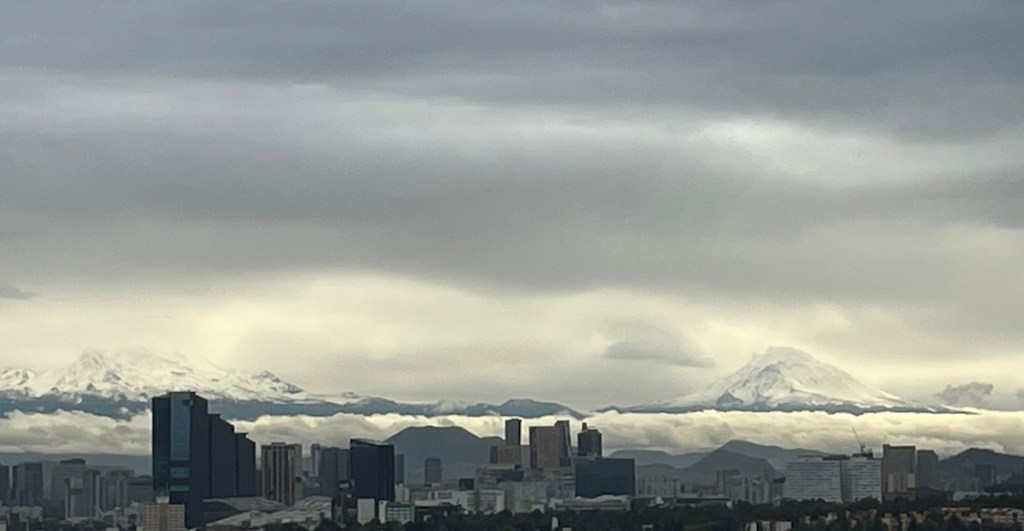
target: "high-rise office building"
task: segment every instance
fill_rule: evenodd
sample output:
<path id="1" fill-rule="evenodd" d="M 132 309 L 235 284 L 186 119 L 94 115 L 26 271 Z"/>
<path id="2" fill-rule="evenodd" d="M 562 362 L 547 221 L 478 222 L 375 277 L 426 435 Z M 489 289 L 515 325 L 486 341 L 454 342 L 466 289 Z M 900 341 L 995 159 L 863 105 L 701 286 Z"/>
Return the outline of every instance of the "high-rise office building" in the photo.
<path id="1" fill-rule="evenodd" d="M 9 505 L 11 498 L 11 473 L 10 468 L 2 463 L 0 463 L 0 505 Z"/>
<path id="2" fill-rule="evenodd" d="M 882 466 L 883 494 L 890 494 L 895 495 L 907 493 L 916 487 L 915 475 L 916 455 L 916 447 L 891 445 L 887 444 L 883 446 Z"/>
<path id="3" fill-rule="evenodd" d="M 209 424 L 210 476 L 209 497 L 214 498 L 234 497 L 238 495 L 237 488 L 238 479 L 237 475 L 236 440 L 233 426 L 216 414 L 209 414 L 208 418 Z"/>
<path id="4" fill-rule="evenodd" d="M 134 472 L 126 470 L 114 470 L 107 473 L 101 480 L 102 487 L 101 492 L 100 506 L 103 511 L 109 511 L 119 507 L 124 508 L 130 505 L 130 500 L 128 490 L 130 483 L 135 479 Z"/>
<path id="5" fill-rule="evenodd" d="M 377 501 L 395 501 L 395 458 L 394 445 L 362 439 L 350 439 L 350 463 L 349 467 L 353 496 L 358 499 L 373 499 Z"/>
<path id="6" fill-rule="evenodd" d="M 918 450 L 915 474 L 916 487 L 923 489 L 940 489 L 939 468 L 939 459 L 935 451 L 931 450 Z"/>
<path id="7" fill-rule="evenodd" d="M 554 424 L 558 431 L 559 443 L 559 467 L 571 467 L 573 455 L 572 446 L 570 421 L 566 420 L 559 420 Z"/>
<path id="8" fill-rule="evenodd" d="M 540 470 L 549 470 L 562 468 L 561 451 L 563 447 L 561 440 L 563 434 L 561 429 L 556 426 L 531 426 L 529 430 L 530 460 L 530 468 Z"/>
<path id="9" fill-rule="evenodd" d="M 842 503 L 842 483 L 841 460 L 818 457 L 802 457 L 787 464 L 786 469 L 786 478 L 783 497 L 796 500 L 813 500 L 820 499 L 832 503 Z"/>
<path id="10" fill-rule="evenodd" d="M 505 444 L 508 445 L 520 446 L 521 444 L 522 420 L 517 418 L 513 418 L 505 420 Z"/>
<path id="11" fill-rule="evenodd" d="M 396 454 L 394 467 L 395 471 L 395 485 L 405 485 L 405 458 L 404 454 Z"/>
<path id="12" fill-rule="evenodd" d="M 976 464 L 974 475 L 978 482 L 978 486 L 982 492 L 987 488 L 995 485 L 997 481 L 997 475 L 995 466 L 990 464 Z"/>
<path id="13" fill-rule="evenodd" d="M 349 480 L 348 468 L 349 464 L 349 449 L 338 448 L 334 447 L 322 448 L 319 463 L 318 475 L 321 495 L 332 497 L 339 496 L 341 483 Z"/>
<path id="14" fill-rule="evenodd" d="M 322 447 L 319 443 L 315 443 L 310 446 L 309 466 L 308 475 L 313 477 L 317 477 L 319 472 Z"/>
<path id="15" fill-rule="evenodd" d="M 192 392 L 172 392 L 152 399 L 153 475 L 153 490 L 157 495 L 168 496 L 170 504 L 184 504 L 186 524 L 190 528 L 203 526 L 202 502 L 209 497 L 210 477 L 210 448 L 208 404 L 205 399 Z"/>
<path id="16" fill-rule="evenodd" d="M 44 497 L 43 463 L 33 462 L 35 463 L 21 463 L 14 466 L 12 476 L 12 484 L 11 489 L 13 493 L 12 498 L 15 505 L 26 506 L 35 506 L 39 504 Z"/>
<path id="17" fill-rule="evenodd" d="M 236 473 L 235 482 L 235 488 L 236 496 L 243 497 L 256 497 L 259 492 L 259 484 L 257 476 L 255 443 L 247 437 L 247 434 L 236 432 L 234 436 L 235 450 L 235 469 Z"/>
<path id="18" fill-rule="evenodd" d="M 595 458 L 576 460 L 575 467 L 576 496 L 587 498 L 593 498 L 604 495 L 633 496 L 636 488 L 635 469 L 635 463 L 633 459 L 608 458 L 594 457 Z"/>
<path id="19" fill-rule="evenodd" d="M 977 492 L 981 490 L 980 483 L 975 474 L 975 464 L 970 458 L 961 458 L 956 463 L 955 481 L 954 486 L 955 490 L 961 492 Z"/>
<path id="20" fill-rule="evenodd" d="M 75 479 L 80 478 L 86 467 L 86 460 L 79 458 L 61 460 L 58 464 L 54 465 L 50 472 L 50 481 L 49 498 L 63 501 L 65 498 L 66 485 L 69 479 Z"/>
<path id="21" fill-rule="evenodd" d="M 842 489 L 842 499 L 844 503 L 853 503 L 867 498 L 882 501 L 881 461 L 872 457 L 863 455 L 856 455 L 841 461 Z"/>
<path id="22" fill-rule="evenodd" d="M 301 497 L 302 444 L 289 444 L 281 442 L 275 442 L 261 447 L 261 470 L 262 496 L 289 506 L 295 504 Z"/>
<path id="23" fill-rule="evenodd" d="M 506 465 L 521 466 L 522 462 L 521 430 L 522 424 L 521 419 L 507 419 L 505 422 L 505 437 L 502 444 L 493 445 L 490 450 L 490 463 Z"/>
<path id="24" fill-rule="evenodd" d="M 583 423 L 581 431 L 577 434 L 577 446 L 578 456 L 583 457 L 602 457 L 603 453 L 602 442 L 602 435 L 600 431 L 596 429 L 589 428 L 587 423 Z"/>
<path id="25" fill-rule="evenodd" d="M 440 458 L 432 457 L 434 458 L 426 458 L 424 462 L 424 485 L 433 485 L 441 483 L 443 476 L 443 464 Z"/>
<path id="26" fill-rule="evenodd" d="M 68 488 L 65 498 L 65 515 L 70 518 L 90 518 L 96 516 L 100 511 L 102 483 L 101 484 L 102 475 L 97 469 L 87 468 L 82 471 L 81 477 L 68 481 Z"/>

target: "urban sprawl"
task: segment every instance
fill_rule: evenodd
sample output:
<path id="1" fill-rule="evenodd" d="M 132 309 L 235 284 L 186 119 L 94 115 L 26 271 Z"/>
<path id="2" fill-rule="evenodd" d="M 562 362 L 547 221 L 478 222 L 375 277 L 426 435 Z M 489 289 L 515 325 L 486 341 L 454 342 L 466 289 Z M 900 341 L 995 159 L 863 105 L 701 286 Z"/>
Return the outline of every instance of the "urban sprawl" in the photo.
<path id="1" fill-rule="evenodd" d="M 490 446 L 490 458 L 464 477 L 452 477 L 442 457 L 427 457 L 417 464 L 417 481 L 407 481 L 405 455 L 396 453 L 394 444 L 354 438 L 343 445 L 313 444 L 305 450 L 301 444 L 278 442 L 262 445 L 257 459 L 256 443 L 210 409 L 206 400 L 192 392 L 174 392 L 152 399 L 152 475 L 138 475 L 129 470 L 93 466 L 84 459 L 0 465 L 0 531 L 73 528 L 158 530 L 211 529 L 562 529 L 684 529 L 739 528 L 757 531 L 797 529 L 915 529 L 1020 528 L 1024 518 L 1018 493 L 1024 490 L 1024 474 L 1000 477 L 994 466 L 960 459 L 951 480 L 940 478 L 940 459 L 933 450 L 885 444 L 879 457 L 863 446 L 853 455 L 800 455 L 788 461 L 781 472 L 769 467 L 757 472 L 724 466 L 702 481 L 688 480 L 658 467 L 638 467 L 633 458 L 605 457 L 601 432 L 583 423 L 574 440 L 569 419 L 527 429 L 525 445 L 522 419 L 506 419 L 504 437 Z"/>

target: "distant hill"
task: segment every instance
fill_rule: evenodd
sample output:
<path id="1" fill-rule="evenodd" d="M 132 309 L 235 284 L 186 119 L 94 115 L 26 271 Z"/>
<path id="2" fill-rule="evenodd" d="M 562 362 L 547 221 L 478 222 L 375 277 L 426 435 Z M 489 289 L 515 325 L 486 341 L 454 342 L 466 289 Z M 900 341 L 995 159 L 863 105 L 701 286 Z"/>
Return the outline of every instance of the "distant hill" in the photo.
<path id="1" fill-rule="evenodd" d="M 503 442 L 500 438 L 495 437 L 481 438 L 460 427 L 426 427 L 408 427 L 389 438 L 385 441 L 394 445 L 396 454 L 403 454 L 405 458 L 405 470 L 406 482 L 411 484 L 422 483 L 424 478 L 424 459 L 435 457 L 442 459 L 444 479 L 472 476 L 477 468 L 489 462 L 491 446 Z"/>
<path id="2" fill-rule="evenodd" d="M 986 449 L 971 448 L 951 457 L 941 460 L 939 464 L 940 478 L 944 485 L 952 484 L 955 480 L 956 472 L 961 461 L 968 458 L 976 465 L 990 465 L 995 467 L 997 480 L 1004 480 L 1012 474 L 1021 473 L 1024 469 L 1024 456 L 1020 456 L 1001 453 Z"/>
<path id="3" fill-rule="evenodd" d="M 694 464 L 707 455 L 710 452 L 695 452 L 679 455 L 675 455 L 659 450 L 632 450 L 626 449 L 613 452 L 609 457 L 622 458 L 633 458 L 637 466 L 656 465 L 667 465 L 673 467 L 682 469 Z"/>
<path id="4" fill-rule="evenodd" d="M 732 440 L 723 445 L 720 449 L 734 453 L 767 460 L 773 468 L 781 472 L 785 469 L 787 463 L 795 460 L 801 456 L 815 456 L 826 455 L 825 453 L 816 450 L 800 449 L 788 449 L 777 446 L 763 445 L 747 441 L 739 440 Z"/>
<path id="5" fill-rule="evenodd" d="M 776 446 L 765 445 L 741 440 L 731 440 L 714 451 L 722 450 L 747 457 L 766 460 L 774 470 L 782 472 L 787 463 L 801 456 L 810 455 L 826 455 L 818 450 L 800 449 L 788 449 Z M 625 449 L 613 452 L 612 457 L 633 458 L 639 466 L 664 464 L 681 469 L 685 469 L 694 465 L 715 451 L 697 452 L 675 455 L 659 450 L 643 450 Z M 740 463 L 740 459 L 736 458 L 735 462 Z M 730 461 L 729 458 L 722 461 Z"/>

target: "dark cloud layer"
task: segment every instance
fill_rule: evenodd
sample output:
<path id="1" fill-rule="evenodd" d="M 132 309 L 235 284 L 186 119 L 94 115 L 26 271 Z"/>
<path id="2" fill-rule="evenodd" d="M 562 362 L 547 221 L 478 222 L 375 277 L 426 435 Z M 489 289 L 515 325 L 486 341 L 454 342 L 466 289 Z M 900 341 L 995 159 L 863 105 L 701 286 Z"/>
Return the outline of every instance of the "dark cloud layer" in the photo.
<path id="1" fill-rule="evenodd" d="M 122 282 L 181 283 L 259 273 L 346 271 L 382 273 L 440 282 L 468 291 L 561 294 L 590 290 L 615 290 L 743 307 L 810 305 L 880 308 L 906 319 L 910 335 L 954 337 L 1004 350 L 1022 340 L 1024 284 L 1018 265 L 1024 260 L 1024 159 L 1018 154 L 1024 130 L 1024 3 L 862 2 L 850 5 L 746 2 L 708 3 L 559 3 L 450 0 L 439 2 L 183 2 L 170 3 L 64 2 L 6 3 L 0 10 L 0 276 L 35 288 L 55 279 L 74 279 L 99 291 Z M 609 356 L 703 366 L 707 359 L 677 338 L 668 343 L 608 334 Z M 0 287 L 0 298 L 27 298 L 18 287 Z"/>
<path id="2" fill-rule="evenodd" d="M 646 107 L 649 113 L 683 104 L 726 114 L 784 114 L 816 121 L 838 121 L 861 128 L 886 128 L 923 136 L 957 136 L 981 134 L 1020 123 L 1024 113 L 1019 103 L 1024 72 L 1018 51 L 1024 47 L 1024 7 L 1014 1 L 972 5 L 955 2 L 861 2 L 851 5 L 741 2 L 668 4 L 649 2 L 506 2 L 454 0 L 427 4 L 404 2 L 313 2 L 298 6 L 273 2 L 187 2 L 127 5 L 115 2 L 57 2 L 8 4 L 0 17 L 0 63 L 14 67 L 55 70 L 100 77 L 130 73 L 156 77 L 338 84 L 352 88 L 507 105 Z"/>

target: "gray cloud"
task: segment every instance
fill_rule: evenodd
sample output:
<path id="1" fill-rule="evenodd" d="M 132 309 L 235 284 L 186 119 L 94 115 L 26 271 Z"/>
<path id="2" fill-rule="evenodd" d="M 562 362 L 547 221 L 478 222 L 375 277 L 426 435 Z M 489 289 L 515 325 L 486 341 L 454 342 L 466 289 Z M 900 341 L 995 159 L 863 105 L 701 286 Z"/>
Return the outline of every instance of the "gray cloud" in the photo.
<path id="1" fill-rule="evenodd" d="M 885 127 L 913 134 L 956 136 L 980 134 L 1021 122 L 1024 112 L 1019 106 L 1023 69 L 1017 56 L 1024 43 L 1019 29 L 1024 19 L 1020 6 L 1010 2 L 973 10 L 955 2 L 865 3 L 841 7 L 751 3 L 673 4 L 612 2 L 559 4 L 453 0 L 421 6 L 406 2 L 313 3 L 299 10 L 271 2 L 182 3 L 138 6 L 101 2 L 84 6 L 70 1 L 5 7 L 0 28 L 8 37 L 0 48 L 0 62 L 15 67 L 107 76 L 127 72 L 153 77 L 331 83 L 350 87 L 505 105 L 616 106 L 697 106 L 721 113 L 790 114 L 817 120 L 841 121 L 867 128 Z"/>
<path id="2" fill-rule="evenodd" d="M 1018 150 L 1024 131 L 1023 7 L 1013 2 L 973 8 L 954 2 L 870 2 L 825 7 L 792 4 L 520 3 L 449 0 L 427 5 L 407 2 L 313 3 L 300 9 L 267 1 L 142 5 L 102 2 L 27 3 L 0 6 L 0 248 L 0 276 L 35 286 L 71 279 L 97 294 L 125 284 L 141 291 L 155 284 L 193 287 L 198 281 L 352 271 L 415 278 L 487 295 L 530 296 L 613 290 L 735 308 L 830 307 L 900 316 L 872 347 L 887 352 L 892 335 L 955 339 L 1007 357 L 1024 340 L 1024 281 L 1017 267 L 1024 259 L 1024 159 Z M 610 356 L 707 363 L 677 336 L 667 342 L 601 332 Z M 401 392 L 445 393 L 451 383 L 424 382 L 409 372 Z M 845 346 L 868 340 L 857 319 L 833 332 Z M 587 374 L 628 398 L 632 386 L 601 368 Z M 595 393 L 586 382 L 572 382 L 574 397 Z"/>
<path id="3" fill-rule="evenodd" d="M 619 341 L 609 346 L 605 353 L 606 358 L 616 360 L 629 360 L 658 362 L 685 367 L 697 367 L 706 368 L 715 366 L 714 360 L 697 352 L 693 352 L 682 348 L 655 344 L 647 344 L 628 341 Z"/>
<path id="4" fill-rule="evenodd" d="M 994 390 L 994 385 L 989 383 L 977 382 L 960 385 L 947 385 L 943 391 L 935 394 L 935 397 L 941 400 L 943 404 L 958 406 L 982 407 L 986 401 L 987 398 L 991 396 Z"/>
<path id="5" fill-rule="evenodd" d="M 37 296 L 35 293 L 23 290 L 15 286 L 0 284 L 0 299 L 4 299 L 25 300 L 33 298 Z"/>

